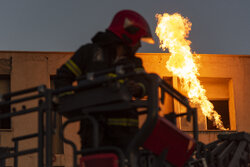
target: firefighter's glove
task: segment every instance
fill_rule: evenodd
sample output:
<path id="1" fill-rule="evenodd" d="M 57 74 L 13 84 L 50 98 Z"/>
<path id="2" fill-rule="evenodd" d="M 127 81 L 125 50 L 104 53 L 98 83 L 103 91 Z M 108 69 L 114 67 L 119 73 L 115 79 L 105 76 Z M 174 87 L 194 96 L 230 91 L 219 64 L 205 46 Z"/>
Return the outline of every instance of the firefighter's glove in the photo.
<path id="1" fill-rule="evenodd" d="M 132 95 L 132 96 L 136 97 L 140 97 L 144 96 L 145 90 L 144 85 L 141 83 L 136 82 L 132 80 L 130 80 L 126 82 L 126 87 L 127 85 L 128 90 Z"/>

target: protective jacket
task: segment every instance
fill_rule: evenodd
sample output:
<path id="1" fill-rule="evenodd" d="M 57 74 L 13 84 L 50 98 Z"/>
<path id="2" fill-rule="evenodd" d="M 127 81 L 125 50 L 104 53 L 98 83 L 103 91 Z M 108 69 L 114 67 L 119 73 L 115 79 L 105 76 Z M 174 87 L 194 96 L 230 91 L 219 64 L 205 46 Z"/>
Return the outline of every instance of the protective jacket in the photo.
<path id="1" fill-rule="evenodd" d="M 92 43 L 84 45 L 78 49 L 75 53 L 62 67 L 57 70 L 57 74 L 55 80 L 55 87 L 58 88 L 73 84 L 71 83 L 76 80 L 76 78 L 86 74 L 86 73 L 99 71 L 119 65 L 133 64 L 137 70 L 143 70 L 142 62 L 140 58 L 137 58 L 133 55 L 127 55 L 126 58 L 119 61 L 115 63 L 116 53 L 116 45 L 121 44 L 121 40 L 112 33 L 108 31 L 97 33 L 92 39 Z M 100 145 L 114 145 L 119 147 L 125 150 L 125 148 L 129 142 L 134 136 L 138 129 L 138 117 L 137 113 L 134 109 L 133 111 L 118 111 L 110 113 L 95 115 L 95 116 L 99 123 L 100 131 Z M 92 143 L 92 129 L 88 121 L 81 121 L 81 127 L 79 133 L 81 137 L 82 147 L 83 148 L 91 147 Z M 142 83 L 140 83 L 143 91 L 144 87 Z"/>

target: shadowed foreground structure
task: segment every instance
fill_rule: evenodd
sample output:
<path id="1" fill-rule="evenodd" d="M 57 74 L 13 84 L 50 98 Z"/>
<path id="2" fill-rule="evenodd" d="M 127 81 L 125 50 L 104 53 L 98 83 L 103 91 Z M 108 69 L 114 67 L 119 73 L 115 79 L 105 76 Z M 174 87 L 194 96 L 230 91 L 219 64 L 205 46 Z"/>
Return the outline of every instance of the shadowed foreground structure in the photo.
<path id="1" fill-rule="evenodd" d="M 228 106 L 229 132 L 242 131 L 249 132 L 249 122 L 244 115 L 248 107 L 247 98 L 249 95 L 249 89 L 247 89 L 249 81 L 247 76 L 249 73 L 249 56 L 223 55 L 201 55 L 201 80 L 206 88 L 211 100 L 220 101 L 227 101 Z M 1 72 L 3 76 L 3 84 L 9 80 L 12 85 L 9 85 L 11 92 L 14 92 L 46 83 L 49 87 L 54 84 L 49 80 L 53 78 L 53 73 L 57 67 L 65 61 L 72 53 L 51 53 L 15 52 L 2 52 L 0 56 L 2 64 L 1 68 Z M 21 135 L 26 135 L 33 138 L 37 131 L 39 123 L 37 113 L 31 113 L 20 116 L 16 116 L 11 119 L 11 128 L 0 132 L 1 138 L 1 146 L 11 148 L 14 146 L 11 138 L 15 138 L 19 140 Z M 137 54 L 144 59 L 144 65 L 148 72 L 155 72 L 167 82 L 181 92 L 181 89 L 178 84 L 178 80 L 175 78 L 165 69 L 164 64 L 168 56 L 167 54 Z M 208 126 L 207 120 L 200 115 L 198 110 L 198 118 L 199 138 L 203 143 L 207 144 L 217 140 L 217 135 L 221 132 Z M 64 146 L 64 153 L 59 149 L 62 145 L 52 150 L 57 150 L 54 166 L 72 166 L 73 155 L 69 155 L 72 149 L 67 145 Z M 167 111 L 165 114 L 175 111 L 178 115 L 184 113 L 182 105 L 178 103 L 170 97 L 166 95 L 163 106 L 161 105 L 162 110 Z M 183 117 L 178 117 L 176 121 L 177 127 L 186 132 L 192 134 L 193 125 Z M 25 156 L 21 156 L 18 160 L 18 165 L 27 164 L 34 167 L 37 163 L 37 154 L 32 154 Z M 30 102 L 12 105 L 12 114 L 14 106 L 17 111 L 23 110 L 24 111 L 31 107 L 35 112 L 38 102 L 37 100 L 30 100 Z M 19 150 L 25 150 L 37 145 L 40 142 L 36 139 L 28 139 L 19 145 Z M 71 131 L 65 131 L 66 138 L 71 138 L 78 148 L 79 139 L 74 138 L 74 134 L 77 130 L 77 124 L 71 124 Z M 245 148 L 244 142 L 238 146 L 237 142 L 230 145 L 229 150 L 234 151 L 236 147 L 241 150 Z M 44 88 L 40 86 L 33 90 L 37 91 L 37 98 L 44 96 L 43 91 Z M 13 166 L 13 159 L 8 159 L 7 166 Z M 3 152 L 13 151 L 13 149 L 5 149 Z M 141 124 L 143 124 L 144 116 L 141 116 Z M 31 93 L 27 96 L 36 96 Z M 246 142 L 248 139 L 243 137 Z M 220 142 L 223 139 L 219 138 Z M 14 100 L 15 98 L 10 99 Z"/>

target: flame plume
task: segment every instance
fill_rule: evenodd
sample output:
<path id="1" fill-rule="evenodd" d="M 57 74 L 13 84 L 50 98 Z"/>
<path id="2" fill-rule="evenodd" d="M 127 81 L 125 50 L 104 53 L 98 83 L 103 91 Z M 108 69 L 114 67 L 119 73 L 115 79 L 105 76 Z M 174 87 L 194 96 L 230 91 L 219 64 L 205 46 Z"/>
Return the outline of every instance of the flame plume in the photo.
<path id="1" fill-rule="evenodd" d="M 157 14 L 156 17 L 158 19 L 158 23 L 156 29 L 156 33 L 159 39 L 160 43 L 160 47 L 164 52 L 167 48 L 171 55 L 169 59 L 166 64 L 166 68 L 179 78 L 184 91 L 186 91 L 191 102 L 199 105 L 201 109 L 203 114 L 209 119 L 213 121 L 217 128 L 224 130 L 225 129 L 221 120 L 221 116 L 214 110 L 214 106 L 208 99 L 205 94 L 205 90 L 196 76 L 199 76 L 198 69 L 190 47 L 191 41 L 186 39 L 188 36 L 191 29 L 191 22 L 189 22 L 188 18 L 183 18 L 180 14 L 176 13 L 172 15 L 165 13 L 163 14 Z"/>

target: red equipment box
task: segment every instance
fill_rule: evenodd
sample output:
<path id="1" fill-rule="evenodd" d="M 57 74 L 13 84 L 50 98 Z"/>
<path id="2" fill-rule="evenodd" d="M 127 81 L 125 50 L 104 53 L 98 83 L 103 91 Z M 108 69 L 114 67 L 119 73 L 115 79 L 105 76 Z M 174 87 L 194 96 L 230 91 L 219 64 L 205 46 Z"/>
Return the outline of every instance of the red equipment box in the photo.
<path id="1" fill-rule="evenodd" d="M 98 154 L 88 155 L 81 157 L 80 162 L 80 167 L 119 167 L 119 161 L 117 155 L 116 155 L 112 153 L 102 153 Z"/>
<path id="2" fill-rule="evenodd" d="M 149 137 L 144 144 L 144 148 L 145 148 L 151 151 L 157 155 L 159 155 L 165 150 L 167 150 L 166 160 L 173 165 L 177 167 L 179 167 L 183 166 L 188 159 L 190 157 L 194 150 L 195 144 L 195 140 L 186 134 L 176 127 L 176 126 L 166 119 L 162 117 L 159 117 L 156 125 L 153 131 L 150 135 Z"/>

